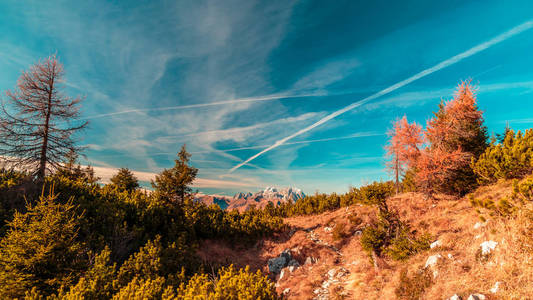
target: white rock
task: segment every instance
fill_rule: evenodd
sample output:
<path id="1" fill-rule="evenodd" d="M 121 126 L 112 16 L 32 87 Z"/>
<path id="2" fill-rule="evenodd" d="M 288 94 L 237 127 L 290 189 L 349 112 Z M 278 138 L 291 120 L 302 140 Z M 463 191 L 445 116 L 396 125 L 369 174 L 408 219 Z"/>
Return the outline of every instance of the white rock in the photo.
<path id="1" fill-rule="evenodd" d="M 290 292 L 290 288 L 286 288 L 283 292 L 283 295 L 288 295 Z"/>
<path id="2" fill-rule="evenodd" d="M 289 266 L 288 268 L 291 273 L 295 270 L 296 267 L 294 266 Z"/>
<path id="3" fill-rule="evenodd" d="M 439 274 L 437 270 L 434 270 L 433 273 L 433 278 L 436 278 L 438 275 Z"/>
<path id="4" fill-rule="evenodd" d="M 282 269 L 280 273 L 278 281 L 282 279 L 284 277 L 285 273 L 285 269 Z"/>
<path id="5" fill-rule="evenodd" d="M 332 269 L 327 272 L 329 273 L 327 273 L 330 278 L 334 277 L 337 271 L 335 270 L 337 269 Z"/>
<path id="6" fill-rule="evenodd" d="M 481 235 L 477 235 L 473 238 L 478 239 L 482 236 Z"/>
<path id="7" fill-rule="evenodd" d="M 327 289 L 330 285 L 331 283 L 328 281 L 324 281 L 322 285 L 322 288 Z"/>
<path id="8" fill-rule="evenodd" d="M 333 229 L 333 227 L 324 227 L 324 231 L 327 232 L 331 232 Z"/>
<path id="9" fill-rule="evenodd" d="M 314 290 L 314 294 L 319 294 L 320 292 L 320 288 L 318 288 Z"/>
<path id="10" fill-rule="evenodd" d="M 490 240 L 491 241 L 486 241 L 482 243 L 481 242 L 480 248 L 481 246 L 482 255 L 487 255 L 491 253 L 496 247 L 498 243 L 494 241 Z"/>
<path id="11" fill-rule="evenodd" d="M 468 298 L 467 300 L 484 300 L 487 298 L 482 294 L 471 294 Z"/>
<path id="12" fill-rule="evenodd" d="M 439 241 L 441 240 L 436 240 L 436 241 L 430 244 L 430 248 L 433 249 L 433 248 L 441 246 L 443 244 Z"/>
<path id="13" fill-rule="evenodd" d="M 436 255 L 429 256 L 427 260 L 426 261 L 425 268 L 430 267 L 432 267 L 437 264 L 438 260 L 443 257 L 439 254 L 436 254 Z"/>
<path id="14" fill-rule="evenodd" d="M 448 254 L 447 256 L 449 259 L 453 259 L 453 255 L 452 254 Z"/>
<path id="15" fill-rule="evenodd" d="M 455 294 L 448 299 L 449 300 L 461 300 L 461 297 L 456 294 Z"/>
<path id="16" fill-rule="evenodd" d="M 474 226 L 474 229 L 478 229 L 483 226 L 485 226 L 485 224 L 480 222 L 476 222 Z"/>
<path id="17" fill-rule="evenodd" d="M 490 292 L 494 294 L 498 292 L 499 288 L 500 282 L 496 282 L 493 288 L 490 289 Z"/>

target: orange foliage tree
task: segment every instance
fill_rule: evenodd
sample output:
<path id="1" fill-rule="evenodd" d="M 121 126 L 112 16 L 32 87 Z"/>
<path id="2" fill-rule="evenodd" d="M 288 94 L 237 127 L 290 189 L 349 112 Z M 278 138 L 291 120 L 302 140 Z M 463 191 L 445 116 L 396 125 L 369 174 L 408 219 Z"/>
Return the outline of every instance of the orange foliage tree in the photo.
<path id="1" fill-rule="evenodd" d="M 441 102 L 439 109 L 427 123 L 426 130 L 416 123 L 409 123 L 405 116 L 394 123 L 393 128 L 389 133 L 390 139 L 386 149 L 390 159 L 387 165 L 396 178 L 397 187 L 399 187 L 399 178 L 406 169 L 413 170 L 416 174 L 415 179 L 418 187 L 429 195 L 438 190 L 444 192 L 463 194 L 475 185 L 475 177 L 469 164 L 472 157 L 478 157 L 487 146 L 487 136 L 486 129 L 483 125 L 482 111 L 478 110 L 475 89 L 468 80 L 459 84 L 453 99 L 447 102 Z"/>

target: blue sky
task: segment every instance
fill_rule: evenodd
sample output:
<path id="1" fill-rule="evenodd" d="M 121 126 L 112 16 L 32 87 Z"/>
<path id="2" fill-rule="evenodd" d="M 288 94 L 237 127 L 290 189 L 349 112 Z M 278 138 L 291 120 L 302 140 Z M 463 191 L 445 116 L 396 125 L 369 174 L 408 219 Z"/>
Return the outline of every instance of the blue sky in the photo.
<path id="1" fill-rule="evenodd" d="M 460 80 L 471 79 L 479 86 L 478 98 L 490 132 L 501 132 L 508 121 L 515 130 L 533 126 L 533 6 L 530 1 L 442 1 L 435 3 L 424 1 L 204 1 L 13 1 L 0 1 L 0 91 L 14 88 L 21 71 L 42 57 L 57 53 L 66 68 L 66 89 L 70 95 L 84 95 L 83 116 L 91 121 L 90 128 L 82 134 L 88 162 L 105 178 L 119 166 L 138 171 L 139 178 L 146 182 L 153 173 L 172 166 L 175 154 L 184 142 L 193 155 L 192 162 L 200 170 L 196 187 L 203 192 L 232 194 L 237 191 L 255 191 L 265 186 L 296 186 L 307 192 L 345 192 L 348 187 L 390 178 L 384 169 L 385 134 L 394 119 L 405 114 L 411 119 L 424 124 L 442 98 L 449 99 Z M 367 98 L 339 114 L 342 109 Z"/>

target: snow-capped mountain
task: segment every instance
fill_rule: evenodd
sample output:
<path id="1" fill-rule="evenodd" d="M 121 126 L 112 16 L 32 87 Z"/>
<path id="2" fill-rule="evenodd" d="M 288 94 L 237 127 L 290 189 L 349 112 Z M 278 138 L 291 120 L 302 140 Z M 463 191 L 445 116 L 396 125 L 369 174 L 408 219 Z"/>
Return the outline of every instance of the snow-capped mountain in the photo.
<path id="1" fill-rule="evenodd" d="M 227 196 L 198 194 L 194 197 L 196 201 L 200 201 L 208 205 L 213 204 L 217 204 L 223 209 L 236 209 L 240 211 L 244 211 L 248 209 L 253 205 L 257 208 L 263 208 L 270 202 L 276 205 L 287 202 L 294 202 L 305 197 L 303 191 L 297 188 L 289 187 L 278 189 L 274 187 L 268 187 L 263 190 L 255 193 L 245 193 L 241 192 L 236 194 L 232 197 Z"/>

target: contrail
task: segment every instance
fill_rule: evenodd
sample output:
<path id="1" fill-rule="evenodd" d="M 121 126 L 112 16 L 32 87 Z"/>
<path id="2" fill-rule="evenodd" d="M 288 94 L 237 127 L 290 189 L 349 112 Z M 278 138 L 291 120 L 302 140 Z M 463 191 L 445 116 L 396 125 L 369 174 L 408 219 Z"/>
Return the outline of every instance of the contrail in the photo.
<path id="1" fill-rule="evenodd" d="M 351 104 L 326 116 L 313 124 L 302 129 L 295 133 L 277 141 L 272 145 L 233 167 L 229 170 L 229 174 L 260 156 L 284 144 L 288 141 L 313 129 L 337 117 L 372 100 L 392 92 L 402 87 L 428 75 L 459 62 L 464 59 L 469 57 L 510 38 L 514 36 L 530 29 L 533 27 L 533 20 L 529 20 L 493 38 L 467 50 L 441 62 L 433 67 L 429 68 L 372 95 Z"/>
<path id="2" fill-rule="evenodd" d="M 383 135 L 385 133 L 367 132 L 360 132 L 362 133 L 357 133 L 346 136 L 338 137 L 327 138 L 307 140 L 291 142 L 284 143 L 284 145 L 291 145 L 321 142 L 339 140 L 373 136 Z M 243 147 L 233 148 L 216 150 L 222 152 L 227 152 L 245 150 L 260 149 L 269 147 L 271 145 L 258 145 L 254 146 Z M 212 151 L 199 151 L 197 152 L 191 152 L 191 154 L 209 153 Z"/>
<path id="3" fill-rule="evenodd" d="M 322 93 L 318 93 L 316 94 L 311 94 L 291 95 L 279 94 L 263 96 L 228 100 L 215 102 L 195 104 L 175 106 L 162 107 L 156 108 L 147 108 L 133 109 L 89 116 L 79 120 L 85 120 L 101 118 L 112 116 L 134 113 L 148 112 L 155 111 L 164 111 L 185 109 L 207 107 L 250 102 L 269 101 L 283 99 L 306 97 L 315 97 L 326 96 Z"/>

